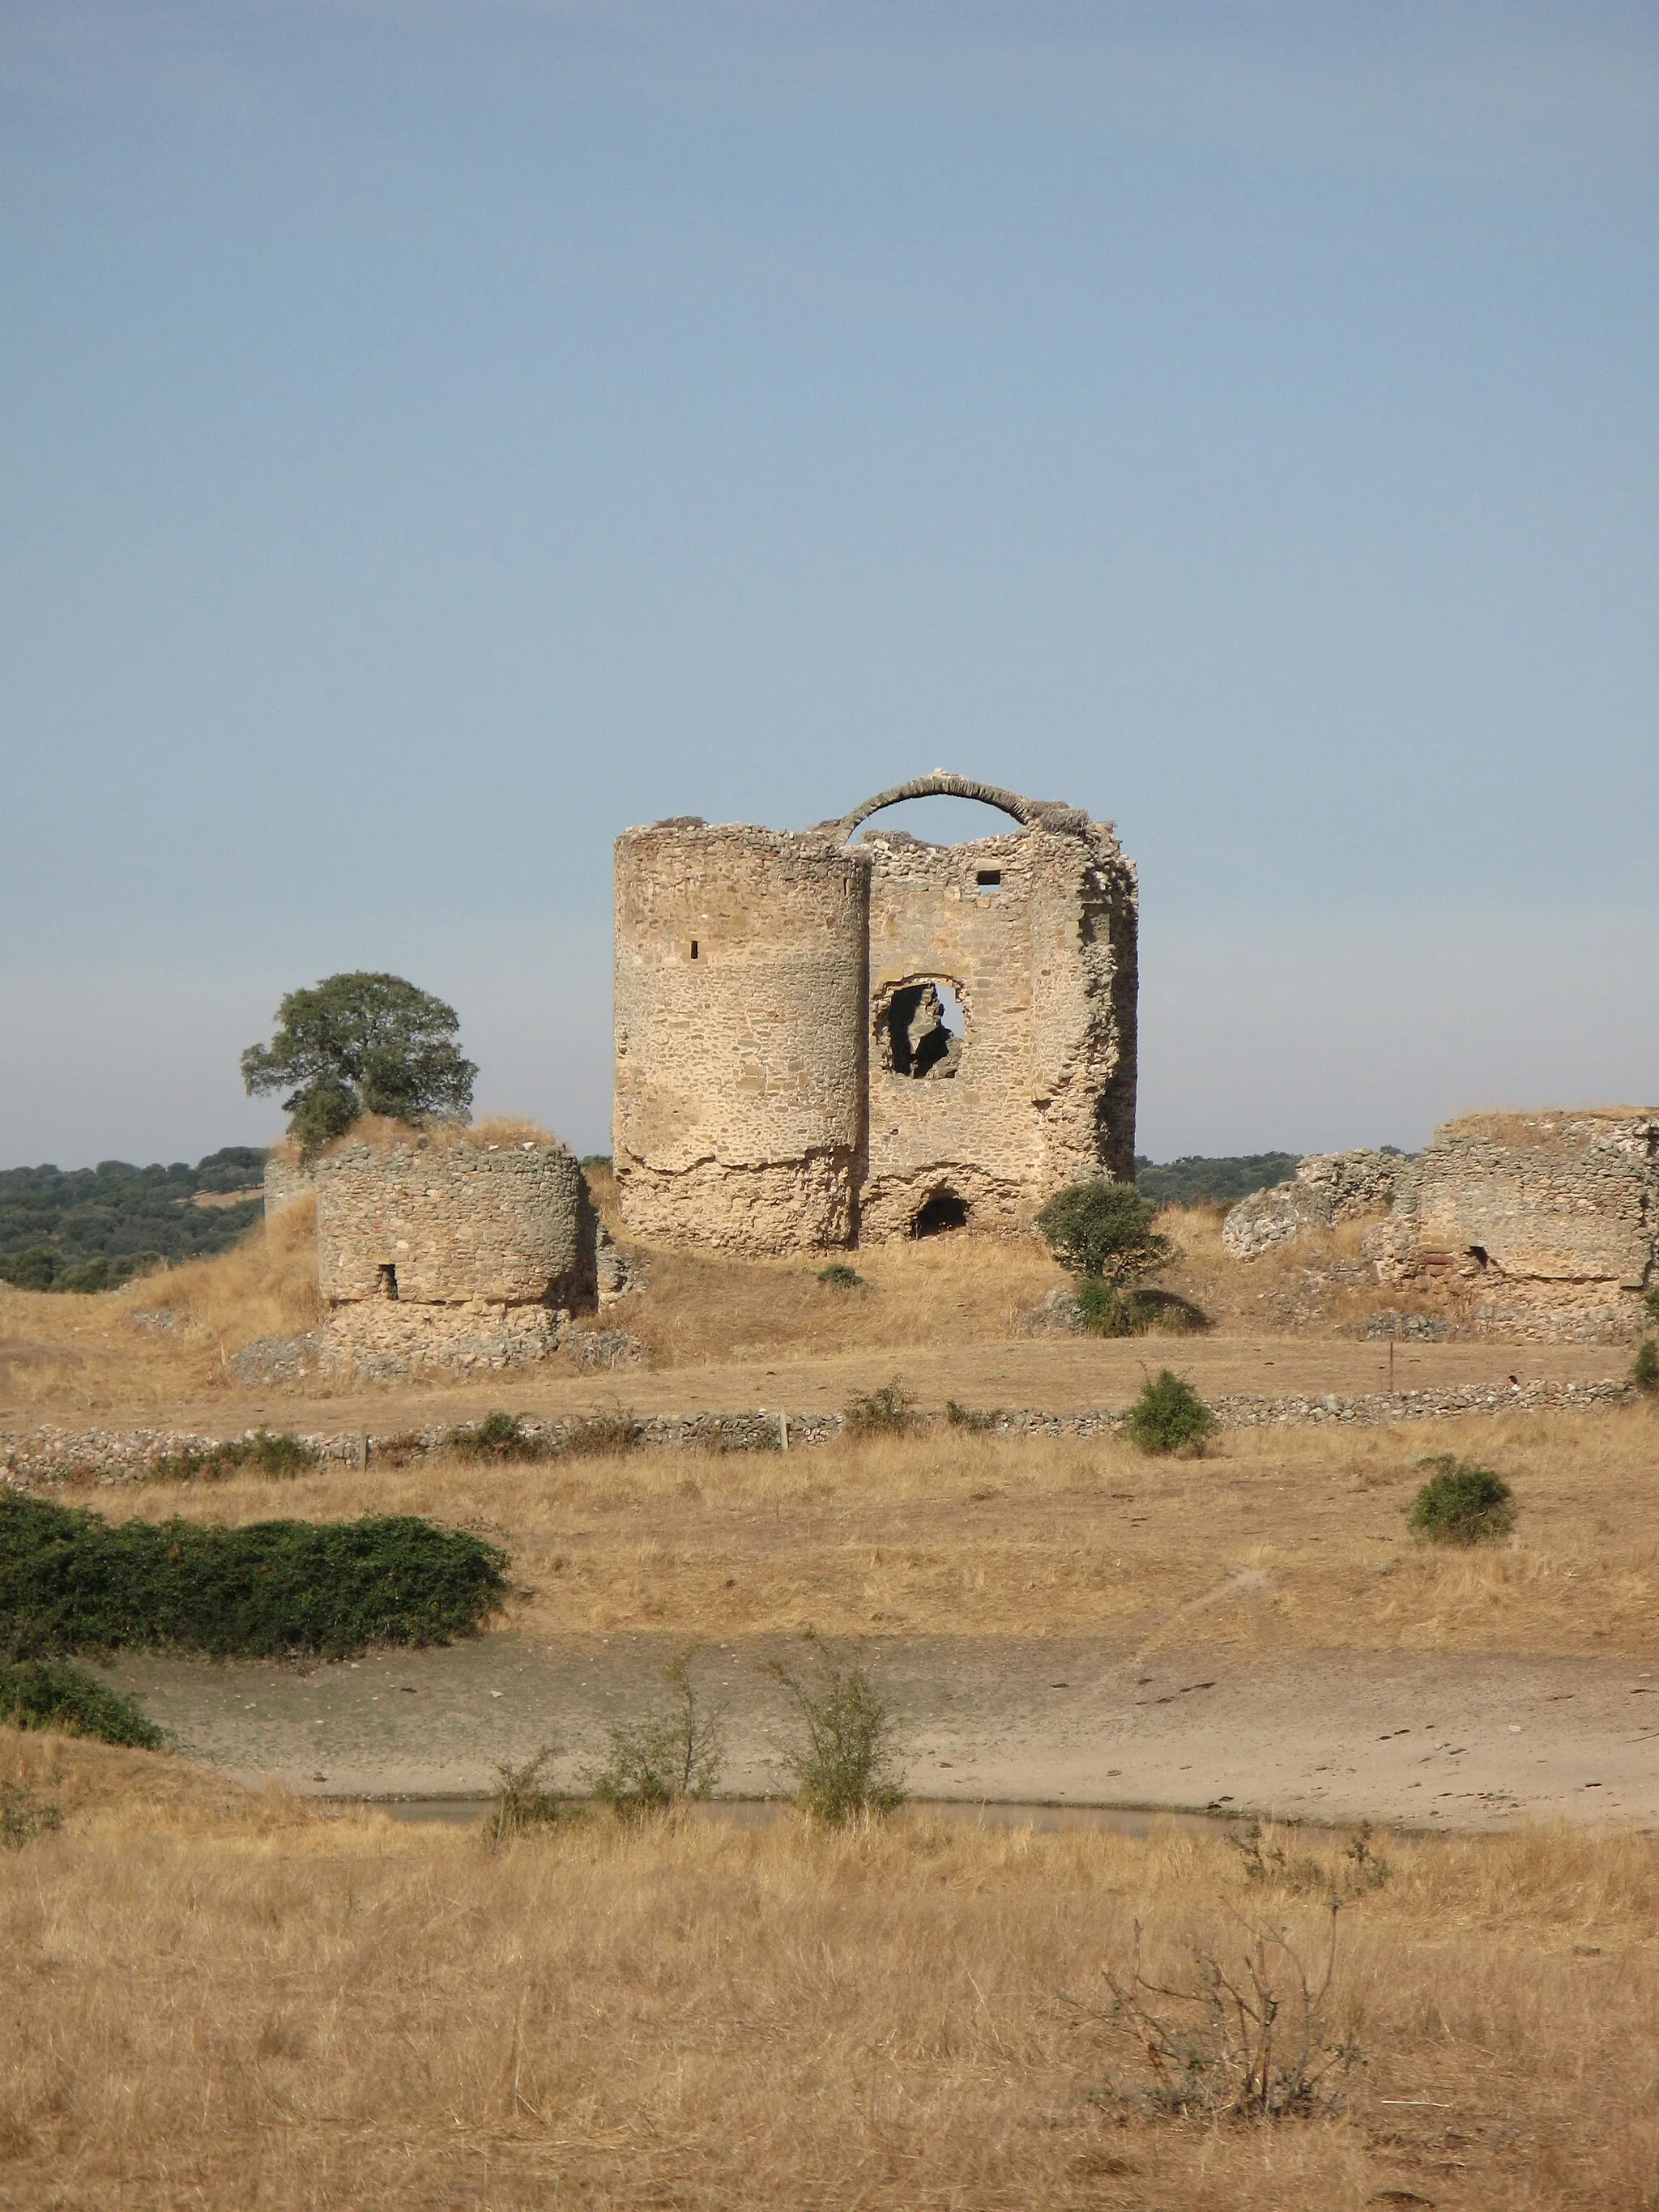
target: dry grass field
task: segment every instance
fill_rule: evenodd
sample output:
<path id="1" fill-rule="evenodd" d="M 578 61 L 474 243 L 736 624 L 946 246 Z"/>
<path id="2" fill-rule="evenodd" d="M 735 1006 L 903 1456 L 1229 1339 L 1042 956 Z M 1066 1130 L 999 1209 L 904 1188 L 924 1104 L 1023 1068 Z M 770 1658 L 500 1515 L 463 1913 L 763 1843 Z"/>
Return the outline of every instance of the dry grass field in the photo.
<path id="1" fill-rule="evenodd" d="M 1229 1431 L 1201 1460 L 1149 1460 L 1118 1440 L 1001 1439 L 940 1427 L 912 1437 L 851 1439 L 786 1455 L 644 1449 L 619 1457 L 483 1466 L 444 1455 L 362 1472 L 336 1463 L 293 1479 L 68 1490 L 109 1515 L 240 1522 L 283 1516 L 340 1519 L 369 1510 L 417 1513 L 483 1532 L 510 1550 L 523 1589 L 513 1618 L 532 1634 L 647 1630 L 699 1638 L 817 1630 L 828 1635 L 1091 1636 L 1122 1648 L 1185 1633 L 1242 1649 L 1451 1650 L 1650 1657 L 1659 1651 L 1659 1414 L 1639 1406 L 1600 1416 L 1511 1417 L 1386 1430 Z M 1515 1538 L 1500 1547 L 1449 1553 L 1411 1541 L 1405 1516 L 1427 1451 L 1474 1451 L 1510 1480 L 1521 1508 Z"/>
<path id="2" fill-rule="evenodd" d="M 490 1850 L 477 1829 L 398 1826 L 375 1814 L 331 1817 L 194 1778 L 169 1761 L 0 1733 L 0 1778 L 63 1797 L 65 1826 L 0 1857 L 0 2206 L 55 2212 L 256 2206 L 263 2212 L 546 2207 L 1121 2208 L 1121 2212 L 1338 2212 L 1425 2203 L 1445 2212 L 1639 2212 L 1659 2204 L 1659 1858 L 1650 1838 L 1534 1831 L 1486 1839 L 1375 1840 L 1389 1875 L 1369 1887 L 1336 1840 L 1287 1836 L 1288 1862 L 1258 1881 L 1222 1839 L 977 1830 L 907 1814 L 884 1827 L 826 1833 L 791 1817 L 748 1829 L 698 1816 L 632 1829 L 595 1817 Z M 1109 2025 L 1103 1968 L 1126 1969 L 1140 1927 L 1149 1968 L 1185 1984 L 1195 1942 L 1235 1964 L 1253 1927 L 1282 1929 L 1305 1958 L 1322 1954 L 1330 1891 L 1342 1897 L 1326 2029 L 1358 2045 L 1331 2108 L 1269 2123 L 1159 2115 L 1143 2055 Z"/>

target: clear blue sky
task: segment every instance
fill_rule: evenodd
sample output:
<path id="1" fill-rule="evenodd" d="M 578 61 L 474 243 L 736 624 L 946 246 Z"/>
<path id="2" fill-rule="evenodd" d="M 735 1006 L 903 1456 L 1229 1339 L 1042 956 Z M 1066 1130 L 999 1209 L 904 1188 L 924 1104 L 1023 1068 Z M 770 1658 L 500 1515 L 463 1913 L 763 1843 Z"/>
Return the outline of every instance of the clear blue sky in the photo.
<path id="1" fill-rule="evenodd" d="M 1419 1141 L 1437 1119 L 1475 1105 L 1659 1097 L 1659 15 L 1650 5 L 1322 4 L 600 4 L 8 0 L 0 25 L 0 1162 L 177 1158 L 275 1133 L 274 1108 L 242 1099 L 235 1065 L 287 987 L 349 966 L 391 967 L 453 1000 L 487 1107 L 536 1113 L 586 1151 L 608 1144 L 610 839 L 627 823 L 675 812 L 804 825 L 903 775 L 943 763 L 1114 817 L 1143 875 L 1141 1148 L 1152 1153 Z"/>

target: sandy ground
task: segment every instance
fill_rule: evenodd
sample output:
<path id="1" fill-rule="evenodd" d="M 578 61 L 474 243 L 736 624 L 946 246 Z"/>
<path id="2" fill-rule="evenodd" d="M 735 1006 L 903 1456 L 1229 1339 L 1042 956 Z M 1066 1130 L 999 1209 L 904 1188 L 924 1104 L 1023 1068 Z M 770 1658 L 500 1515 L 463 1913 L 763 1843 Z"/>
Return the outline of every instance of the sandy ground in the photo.
<path id="1" fill-rule="evenodd" d="M 1196 1645 L 1143 1657 L 1096 1640 L 924 1638 L 872 1641 L 863 1656 L 893 1700 L 910 1753 L 910 1788 L 926 1798 L 1122 1806 L 1464 1829 L 1558 1820 L 1659 1825 L 1659 1674 L 1626 1662 L 1474 1654 L 1316 1652 L 1250 1655 Z M 441 1649 L 299 1669 L 135 1657 L 110 1670 L 189 1751 L 245 1782 L 270 1778 L 318 1796 L 477 1796 L 492 1787 L 497 1765 L 557 1744 L 559 1778 L 574 1783 L 602 1754 L 607 1723 L 637 1717 L 660 1698 L 659 1670 L 681 1642 L 640 1634 L 534 1641 L 510 1631 Z M 785 1786 L 775 1756 L 787 1711 L 763 1662 L 799 1650 L 778 1640 L 745 1639 L 698 1650 L 698 1682 L 725 1713 L 729 1751 L 721 1793 L 764 1796 Z"/>

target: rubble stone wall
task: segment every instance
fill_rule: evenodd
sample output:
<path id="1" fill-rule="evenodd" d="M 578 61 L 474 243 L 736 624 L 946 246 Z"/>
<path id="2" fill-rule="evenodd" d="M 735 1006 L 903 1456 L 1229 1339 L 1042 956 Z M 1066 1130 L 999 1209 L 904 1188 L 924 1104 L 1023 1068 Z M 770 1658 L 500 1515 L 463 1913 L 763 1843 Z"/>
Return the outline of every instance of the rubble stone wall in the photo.
<path id="1" fill-rule="evenodd" d="M 319 1287 L 330 1307 L 394 1297 L 400 1307 L 476 1303 L 481 1306 L 575 1308 L 592 1304 L 596 1297 L 595 1218 L 585 1177 L 570 1150 L 553 1139 L 497 1146 L 471 1140 L 471 1132 L 416 1133 L 388 1145 L 350 1138 L 315 1161 L 310 1172 L 318 1193 Z"/>
<path id="2" fill-rule="evenodd" d="M 911 1233 L 929 1203 L 953 1209 L 975 1226 L 1012 1228 L 1066 1182 L 1133 1171 L 1138 885 L 1111 828 L 1075 811 L 941 775 L 921 780 L 803 836 L 680 819 L 626 832 L 617 845 L 615 1168 L 624 1220 L 641 1237 L 760 1254 L 836 1248 Z M 991 798 L 1022 825 L 1015 833 L 941 848 L 889 832 L 848 842 L 868 813 L 923 790 Z M 950 998 L 966 1018 L 954 1040 L 948 1030 Z"/>
<path id="3" fill-rule="evenodd" d="M 1639 1318 L 1642 1292 L 1654 1282 L 1659 1226 L 1659 1109 L 1477 1115 L 1443 1126 L 1402 1177 L 1391 1215 L 1368 1235 L 1365 1246 L 1383 1283 L 1407 1285 L 1468 1305 L 1474 1328 L 1484 1333 L 1592 1338 L 1626 1333 Z"/>
<path id="4" fill-rule="evenodd" d="M 264 1214 L 267 1220 L 290 1204 L 313 1194 L 316 1187 L 309 1170 L 301 1164 L 297 1147 L 284 1144 L 273 1146 L 267 1153 L 264 1176 Z"/>
<path id="5" fill-rule="evenodd" d="M 1312 1229 L 1329 1228 L 1340 1221 L 1358 1218 L 1392 1200 L 1404 1160 L 1398 1155 L 1368 1150 L 1304 1158 L 1290 1181 L 1248 1195 L 1230 1209 L 1221 1230 L 1224 1249 L 1234 1259 L 1247 1259 Z"/>

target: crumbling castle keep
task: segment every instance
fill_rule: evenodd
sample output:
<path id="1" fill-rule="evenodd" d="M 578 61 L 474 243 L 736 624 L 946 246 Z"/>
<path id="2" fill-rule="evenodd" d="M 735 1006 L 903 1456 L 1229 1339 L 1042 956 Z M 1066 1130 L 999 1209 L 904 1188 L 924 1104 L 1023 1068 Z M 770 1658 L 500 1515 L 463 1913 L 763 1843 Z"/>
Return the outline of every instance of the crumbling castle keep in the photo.
<path id="1" fill-rule="evenodd" d="M 641 1237 L 762 1254 L 843 1247 L 960 1225 L 1013 1229 L 1061 1186 L 1103 1175 L 1131 1180 L 1134 1139 L 1138 890 L 1113 828 L 1076 811 L 939 772 L 878 794 L 839 820 L 799 834 L 681 817 L 627 831 L 617 842 L 614 1159 L 623 1216 Z M 1009 834 L 937 847 L 891 830 L 854 836 L 869 817 L 902 799 L 936 793 L 979 799 L 1012 817 Z"/>

